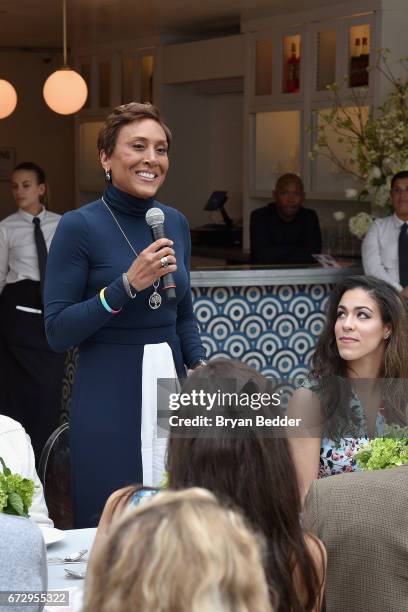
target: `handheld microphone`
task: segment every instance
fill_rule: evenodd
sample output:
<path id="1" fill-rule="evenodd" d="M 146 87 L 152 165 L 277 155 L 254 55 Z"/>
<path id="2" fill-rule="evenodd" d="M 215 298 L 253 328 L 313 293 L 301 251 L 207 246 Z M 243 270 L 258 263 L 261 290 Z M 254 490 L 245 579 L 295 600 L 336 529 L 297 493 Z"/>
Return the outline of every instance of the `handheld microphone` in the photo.
<path id="1" fill-rule="evenodd" d="M 166 238 L 164 230 L 164 213 L 159 208 L 155 207 L 148 210 L 145 216 L 146 221 L 151 230 L 153 241 L 155 241 L 161 238 Z M 176 299 L 176 290 L 175 292 L 176 285 L 172 273 L 167 273 L 160 278 L 162 278 L 163 288 L 166 292 L 167 299 Z"/>

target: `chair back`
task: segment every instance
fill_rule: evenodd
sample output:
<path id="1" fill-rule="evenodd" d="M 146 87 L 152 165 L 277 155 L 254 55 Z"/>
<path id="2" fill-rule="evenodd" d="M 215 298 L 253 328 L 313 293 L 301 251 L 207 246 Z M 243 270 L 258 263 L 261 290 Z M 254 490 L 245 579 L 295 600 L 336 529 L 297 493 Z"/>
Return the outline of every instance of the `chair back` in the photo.
<path id="1" fill-rule="evenodd" d="M 46 443 L 40 457 L 38 473 L 44 489 L 44 494 L 50 517 L 53 520 L 56 527 L 62 529 L 69 529 L 73 528 L 73 514 L 71 490 L 71 471 L 69 437 L 69 423 L 63 423 L 51 434 Z"/>

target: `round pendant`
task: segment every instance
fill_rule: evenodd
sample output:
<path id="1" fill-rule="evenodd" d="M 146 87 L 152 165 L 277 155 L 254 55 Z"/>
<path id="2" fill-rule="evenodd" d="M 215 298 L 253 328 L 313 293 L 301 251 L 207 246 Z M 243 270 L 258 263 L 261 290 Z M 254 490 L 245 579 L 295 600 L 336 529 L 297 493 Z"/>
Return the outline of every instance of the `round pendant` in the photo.
<path id="1" fill-rule="evenodd" d="M 150 296 L 149 300 L 149 304 L 150 308 L 154 309 L 158 309 L 161 305 L 162 301 L 162 299 L 160 295 L 157 291 L 153 291 L 155 292 Z"/>

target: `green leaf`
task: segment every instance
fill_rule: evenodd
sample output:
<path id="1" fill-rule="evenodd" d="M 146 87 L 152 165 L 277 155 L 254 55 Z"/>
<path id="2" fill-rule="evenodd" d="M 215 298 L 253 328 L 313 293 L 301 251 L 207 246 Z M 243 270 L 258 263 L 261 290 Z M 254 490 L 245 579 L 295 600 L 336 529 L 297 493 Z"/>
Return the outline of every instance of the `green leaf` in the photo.
<path id="1" fill-rule="evenodd" d="M 0 462 L 2 466 L 3 470 L 3 474 L 6 476 L 10 476 L 11 475 L 11 471 L 6 465 L 2 457 L 0 457 Z"/>
<path id="2" fill-rule="evenodd" d="M 25 512 L 24 507 L 23 501 L 20 495 L 15 492 L 10 492 L 8 496 L 8 502 L 9 504 L 16 513 L 16 514 L 20 516 L 27 517 L 27 513 Z"/>

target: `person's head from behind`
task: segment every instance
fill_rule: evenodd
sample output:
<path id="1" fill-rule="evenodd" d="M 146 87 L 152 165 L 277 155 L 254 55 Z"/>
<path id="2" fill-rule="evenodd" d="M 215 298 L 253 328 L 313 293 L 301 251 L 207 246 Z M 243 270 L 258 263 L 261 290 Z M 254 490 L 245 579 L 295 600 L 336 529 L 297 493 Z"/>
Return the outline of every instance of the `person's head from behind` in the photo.
<path id="1" fill-rule="evenodd" d="M 391 182 L 390 194 L 395 213 L 403 221 L 408 221 L 408 171 L 401 171 L 394 175 Z"/>
<path id="2" fill-rule="evenodd" d="M 170 432 L 167 455 L 167 467 L 170 489 L 180 489 L 190 486 L 198 486 L 209 489 L 216 494 L 232 499 L 251 517 L 260 525 L 271 523 L 277 526 L 282 517 L 281 512 L 284 507 L 296 517 L 300 511 L 300 503 L 298 499 L 296 477 L 286 437 L 266 437 L 265 432 L 253 424 L 235 436 L 232 430 L 215 428 L 208 433 L 202 429 L 196 437 L 178 437 L 176 428 Z M 224 358 L 220 358 L 210 362 L 206 367 L 195 370 L 183 385 L 182 392 L 191 395 L 203 389 L 210 394 L 235 392 L 239 395 L 238 402 L 234 404 L 236 398 L 232 398 L 232 405 L 215 406 L 209 415 L 213 416 L 217 408 L 223 414 L 256 417 L 257 411 L 248 407 L 243 414 L 239 406 L 244 394 L 249 394 L 252 402 L 261 392 L 271 396 L 274 392 L 274 387 L 264 376 L 245 364 Z M 259 508 L 267 509 L 266 515 L 261 517 Z M 270 407 L 271 416 L 275 416 L 275 408 Z M 188 405 L 184 410 L 189 411 Z"/>
<path id="3" fill-rule="evenodd" d="M 408 373 L 408 310 L 404 301 L 393 287 L 384 281 L 370 276 L 352 276 L 342 281 L 334 287 L 328 301 L 326 322 L 316 348 L 313 363 L 319 374 L 329 374 L 345 376 L 361 368 L 362 363 L 371 366 L 373 374 L 369 377 L 398 378 L 406 378 Z"/>
<path id="4" fill-rule="evenodd" d="M 107 118 L 99 134 L 97 145 L 102 166 L 115 187 L 133 196 L 145 199 L 155 196 L 165 179 L 169 165 L 168 152 L 171 142 L 171 132 L 162 119 L 159 110 L 151 104 L 144 104 L 133 102 L 115 108 Z"/>
<path id="5" fill-rule="evenodd" d="M 46 180 L 44 170 L 36 164 L 32 162 L 24 162 L 17 165 L 14 169 L 11 176 L 11 188 L 14 199 L 19 209 L 34 215 L 38 214 L 41 210 L 46 198 Z"/>
<path id="6" fill-rule="evenodd" d="M 255 530 L 260 530 L 266 538 L 268 549 L 266 567 L 269 585 L 279 593 L 282 609 L 297 609 L 297 594 L 294 589 L 292 573 L 287 569 L 293 566 L 294 560 L 300 563 L 299 573 L 306 585 L 307 600 L 313 603 L 318 592 L 317 579 L 306 549 L 300 521 L 301 504 L 297 476 L 286 437 L 273 436 L 256 426 L 255 417 L 257 412 L 247 408 L 247 416 L 252 416 L 251 423 L 235 436 L 220 429 L 209 433 L 202 429 L 196 437 L 179 437 L 176 429 L 170 432 L 167 456 L 167 468 L 170 488 L 176 490 L 191 486 L 199 486 L 210 490 L 221 499 L 231 500 L 243 513 Z M 183 394 L 204 389 L 209 393 L 230 392 L 234 386 L 242 399 L 244 393 L 259 399 L 259 394 L 272 395 L 276 389 L 266 378 L 245 364 L 221 358 L 211 361 L 206 367 L 195 370 L 183 386 Z M 271 417 L 275 416 L 277 409 L 272 407 L 263 411 Z M 236 416 L 243 416 L 240 407 L 236 406 Z M 234 414 L 234 405 L 227 410 L 230 417 Z M 185 407 L 186 415 L 190 407 Z M 214 416 L 214 408 L 209 415 Z"/>
<path id="7" fill-rule="evenodd" d="M 273 193 L 277 208 L 279 214 L 283 220 L 290 221 L 294 219 L 303 203 L 305 195 L 303 182 L 300 177 L 292 173 L 288 173 L 283 175 L 278 179 Z"/>
<path id="8" fill-rule="evenodd" d="M 267 612 L 271 610 L 262 559 L 260 538 L 247 528 L 241 516 L 231 509 L 223 508 L 210 492 L 196 488 L 178 492 L 163 492 L 113 523 L 108 535 L 91 559 L 85 587 L 84 612 L 160 612 Z"/>

